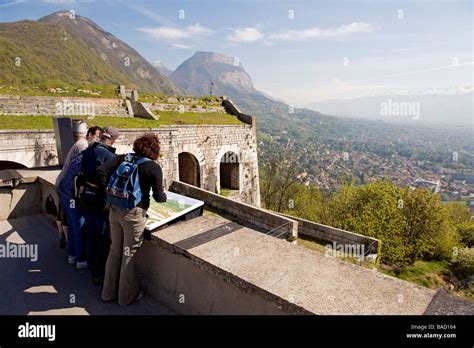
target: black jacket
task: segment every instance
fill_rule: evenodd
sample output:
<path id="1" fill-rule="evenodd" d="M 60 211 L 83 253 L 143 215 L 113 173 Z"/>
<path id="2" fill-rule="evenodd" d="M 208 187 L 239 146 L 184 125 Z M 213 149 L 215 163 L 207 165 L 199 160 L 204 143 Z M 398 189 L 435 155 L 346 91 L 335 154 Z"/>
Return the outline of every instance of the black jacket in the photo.
<path id="1" fill-rule="evenodd" d="M 78 194 L 77 201 L 81 209 L 88 211 L 102 212 L 107 209 L 105 198 L 105 189 L 101 188 L 95 174 L 96 169 L 101 165 L 110 160 L 115 158 L 115 148 L 100 142 L 96 142 L 91 145 L 85 150 L 82 153 L 81 168 L 81 172 L 78 177 L 76 183 L 78 190 Z"/>
<path id="2" fill-rule="evenodd" d="M 140 186 L 142 194 L 142 199 L 137 206 L 147 210 L 150 204 L 150 190 L 152 190 L 154 200 L 158 202 L 166 202 L 167 198 L 163 186 L 163 180 L 162 167 L 156 162 L 152 161 L 148 161 L 138 165 L 138 171 Z M 125 155 L 120 155 L 97 168 L 96 172 L 96 176 L 101 186 L 105 189 L 109 181 L 112 174 L 118 167 L 124 159 Z"/>

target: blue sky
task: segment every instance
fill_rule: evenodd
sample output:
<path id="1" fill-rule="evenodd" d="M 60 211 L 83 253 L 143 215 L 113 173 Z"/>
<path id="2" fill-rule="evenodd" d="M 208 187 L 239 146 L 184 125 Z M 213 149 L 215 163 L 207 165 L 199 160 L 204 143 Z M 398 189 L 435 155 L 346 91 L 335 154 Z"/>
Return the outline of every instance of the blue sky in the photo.
<path id="1" fill-rule="evenodd" d="M 296 106 L 303 106 L 323 100 L 358 97 L 384 93 L 409 93 L 429 89 L 454 89 L 473 85 L 473 1 L 310 1 L 267 1 L 261 0 L 245 1 L 182 1 L 56 0 L 26 1 L 0 0 L 0 21 L 7 22 L 23 19 L 36 19 L 58 10 L 75 10 L 76 14 L 90 18 L 103 28 L 129 44 L 151 62 L 159 59 L 172 70 L 196 51 L 214 51 L 237 57 L 252 77 L 257 88 Z"/>

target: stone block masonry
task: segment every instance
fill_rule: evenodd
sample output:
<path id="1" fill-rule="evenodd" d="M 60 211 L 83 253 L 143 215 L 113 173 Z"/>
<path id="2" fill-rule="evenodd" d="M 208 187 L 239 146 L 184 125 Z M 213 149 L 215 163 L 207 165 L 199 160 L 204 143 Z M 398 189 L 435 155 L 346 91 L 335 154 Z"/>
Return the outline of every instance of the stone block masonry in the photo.
<path id="1" fill-rule="evenodd" d="M 61 97 L 39 96 L 22 96 L 0 95 L 0 115 L 15 115 L 19 116 L 32 115 L 70 116 L 75 115 L 94 116 L 107 116 L 130 117 L 125 101 L 121 99 L 91 98 L 79 97 Z"/>
<path id="2" fill-rule="evenodd" d="M 283 238 L 290 236 L 297 237 L 298 222 L 294 220 L 274 213 L 270 211 L 254 207 L 250 205 L 235 201 L 229 199 L 181 182 L 175 181 L 170 187 L 171 191 L 201 200 L 208 206 L 233 216 L 244 223 L 248 223 L 264 230 L 265 233 Z M 273 234 L 272 231 L 279 231 L 278 235 Z"/>
<path id="3" fill-rule="evenodd" d="M 232 175 L 220 171 L 222 158 L 229 158 L 226 154 L 231 153 L 236 154 L 233 158 L 237 159 L 237 169 L 238 190 L 234 191 L 233 197 L 242 202 L 253 205 L 260 206 L 260 196 L 258 166 L 256 138 L 251 125 L 180 125 L 147 130 L 143 129 L 121 129 L 121 136 L 117 145 L 117 153 L 131 152 L 134 139 L 146 132 L 156 133 L 160 137 L 162 156 L 158 161 L 162 166 L 164 177 L 164 184 L 167 189 L 173 181 L 186 181 L 190 176 L 197 180 L 191 184 L 214 193 L 220 193 L 222 175 Z M 187 174 L 180 172 L 180 167 L 185 169 L 183 154 L 187 154 L 192 161 L 187 163 Z"/>
<path id="4" fill-rule="evenodd" d="M 256 136 L 252 126 L 245 124 L 241 125 L 193 125 L 165 126 L 154 129 L 120 129 L 121 136 L 116 145 L 118 154 L 132 151 L 132 144 L 136 138 L 148 132 L 157 134 L 161 142 L 162 157 L 158 161 L 162 166 L 164 177 L 164 185 L 166 189 L 174 181 L 182 180 L 186 182 L 191 177 L 195 179 L 194 185 L 214 193 L 220 193 L 222 175 L 232 175 L 236 182 L 237 187 L 232 196 L 241 202 L 253 205 L 260 206 L 260 196 Z M 52 130 L 18 131 L 0 130 L 0 161 L 15 162 L 29 168 L 56 165 L 57 161 L 54 133 Z M 221 171 L 221 162 L 223 158 L 235 159 L 236 170 L 232 172 Z M 180 168 L 188 168 L 187 173 L 193 175 L 183 175 L 183 169 L 180 174 Z M 231 152 L 236 156 L 226 156 Z M 190 160 L 183 164 L 186 159 Z"/>

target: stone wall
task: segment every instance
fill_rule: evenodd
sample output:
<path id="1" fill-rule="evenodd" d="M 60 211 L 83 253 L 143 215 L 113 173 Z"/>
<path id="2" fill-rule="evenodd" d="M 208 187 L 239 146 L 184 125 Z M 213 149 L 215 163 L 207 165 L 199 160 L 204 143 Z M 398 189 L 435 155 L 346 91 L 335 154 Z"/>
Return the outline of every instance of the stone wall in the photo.
<path id="1" fill-rule="evenodd" d="M 154 129 L 122 129 L 120 138 L 116 145 L 118 154 L 131 151 L 133 142 L 137 137 L 147 132 L 156 133 L 160 138 L 163 156 L 158 160 L 163 169 L 165 189 L 174 181 L 179 179 L 179 165 L 178 154 L 185 152 L 191 154 L 196 159 L 199 181 L 198 186 L 215 193 L 220 192 L 220 161 L 228 151 L 237 154 L 228 158 L 238 159 L 239 190 L 233 191 L 232 197 L 242 202 L 260 206 L 260 196 L 256 138 L 255 133 L 250 125 L 182 125 L 178 126 L 170 126 Z M 29 168 L 54 165 L 58 163 L 53 130 L 19 131 L 10 131 L 0 130 L 0 161 L 9 161 L 19 163 Z"/>
<path id="2" fill-rule="evenodd" d="M 172 104 L 160 103 L 142 103 L 154 112 L 167 111 L 191 112 L 202 113 L 225 113 L 225 108 L 222 106 L 216 106 L 214 105 L 205 107 L 201 105 L 195 104 L 180 104 L 176 103 Z"/>
<path id="3" fill-rule="evenodd" d="M 254 131 L 250 125 L 183 125 L 181 126 L 172 126 L 149 130 L 159 136 L 162 148 L 162 158 L 158 161 L 162 165 L 164 176 L 164 183 L 166 188 L 174 181 L 179 181 L 179 165 L 178 154 L 185 152 L 190 153 L 196 159 L 199 173 L 199 187 L 218 194 L 220 190 L 220 163 L 223 156 L 230 151 L 237 155 L 239 166 L 239 190 L 232 195 L 238 200 L 245 203 L 260 206 L 260 196 L 256 139 Z M 117 145 L 117 153 L 131 152 L 134 139 L 147 131 L 143 129 L 127 129 L 121 131 L 121 136 Z"/>
<path id="4" fill-rule="evenodd" d="M 18 163 L 28 168 L 58 165 L 56 144 L 53 130 L 0 130 L 0 161 L 8 161 Z"/>
<path id="5" fill-rule="evenodd" d="M 352 232 L 321 224 L 310 221 L 285 214 L 278 214 L 294 220 L 298 222 L 298 235 L 304 237 L 309 237 L 325 243 L 331 243 L 353 245 L 364 245 L 365 249 L 364 249 L 367 254 L 378 254 L 381 246 L 381 241 L 377 239 Z"/>
<path id="6" fill-rule="evenodd" d="M 124 100 L 120 99 L 93 98 L 77 97 L 61 97 L 39 96 L 20 96 L 0 95 L 0 115 L 59 115 L 63 116 L 74 115 L 82 115 L 93 116 L 91 111 L 97 116 L 111 116 L 128 117 L 129 115 Z"/>
<path id="7" fill-rule="evenodd" d="M 298 226 L 298 222 L 293 219 L 287 218 L 267 210 L 262 209 L 243 203 L 230 200 L 228 198 L 220 196 L 181 182 L 175 181 L 170 187 L 171 191 L 197 199 L 203 201 L 207 207 L 211 207 L 217 210 L 237 218 L 244 223 L 248 223 L 263 229 L 265 233 L 282 239 L 289 236 L 297 237 Z"/>

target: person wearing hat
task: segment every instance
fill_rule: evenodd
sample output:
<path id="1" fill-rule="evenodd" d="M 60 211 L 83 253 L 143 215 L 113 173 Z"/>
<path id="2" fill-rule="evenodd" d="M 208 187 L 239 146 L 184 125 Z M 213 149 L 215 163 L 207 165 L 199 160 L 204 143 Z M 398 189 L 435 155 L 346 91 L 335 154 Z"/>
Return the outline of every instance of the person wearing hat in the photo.
<path id="1" fill-rule="evenodd" d="M 66 247 L 68 258 L 68 263 L 72 264 L 76 263 L 76 254 L 75 237 L 77 237 L 82 224 L 78 211 L 73 204 L 71 205 L 69 192 L 63 190 L 64 179 L 72 161 L 75 157 L 88 147 L 89 143 L 93 141 L 100 136 L 102 129 L 97 126 L 92 127 L 88 129 L 85 121 L 73 122 L 73 131 L 74 143 L 66 157 L 61 171 L 56 179 L 55 185 L 60 199 L 59 205 L 59 213 L 57 219 L 57 223 L 59 234 L 60 247 Z"/>
<path id="2" fill-rule="evenodd" d="M 91 271 L 94 285 L 98 285 L 102 284 L 105 271 L 105 266 L 110 246 L 109 230 L 108 225 L 108 210 L 105 203 L 105 192 L 100 186 L 95 174 L 97 167 L 116 157 L 113 145 L 119 136 L 119 132 L 117 128 L 110 126 L 104 128 L 100 140 L 93 144 L 82 153 L 81 172 L 77 179 L 78 195 L 78 202 L 85 219 L 84 225 L 87 243 L 87 265 Z"/>

